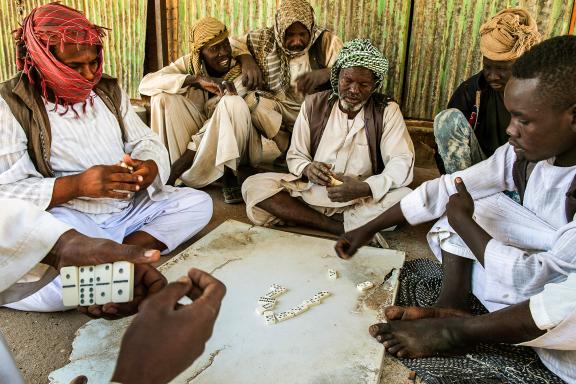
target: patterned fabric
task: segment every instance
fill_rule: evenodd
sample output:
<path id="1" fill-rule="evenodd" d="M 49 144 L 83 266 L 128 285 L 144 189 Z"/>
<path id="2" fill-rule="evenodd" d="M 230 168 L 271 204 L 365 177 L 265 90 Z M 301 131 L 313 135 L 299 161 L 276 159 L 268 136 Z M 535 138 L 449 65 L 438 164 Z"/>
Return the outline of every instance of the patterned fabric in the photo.
<path id="1" fill-rule="evenodd" d="M 426 384 L 494 384 L 498 383 L 519 384 L 559 384 L 564 383 L 543 365 L 534 351 L 530 348 L 503 344 L 495 345 L 482 344 L 476 347 L 466 355 L 453 357 L 435 357 L 416 359 L 400 359 L 400 361 L 410 369 L 416 371 L 418 375 Z M 428 259 L 416 259 L 405 263 L 400 275 L 399 289 L 396 304 L 404 306 L 419 306 L 424 307 L 433 305 L 439 295 L 442 283 L 442 272 L 440 264 Z M 480 315 L 487 312 L 480 302 L 471 294 L 469 300 L 473 314 Z"/>
<path id="2" fill-rule="evenodd" d="M 47 87 L 52 91 L 56 99 L 56 103 L 69 107 L 71 104 L 85 102 L 90 98 L 91 91 L 101 78 L 103 58 L 102 45 L 102 38 L 105 34 L 103 28 L 90 23 L 83 14 L 76 10 L 57 3 L 53 3 L 33 9 L 29 15 L 23 20 L 22 27 L 14 31 L 14 36 L 18 48 L 17 61 L 18 69 L 23 71 L 29 78 L 31 83 L 34 83 L 34 74 L 38 75 L 43 96 L 47 99 Z M 58 60 L 51 52 L 50 48 L 58 45 L 62 46 L 69 43 L 87 45 L 94 45 L 98 47 L 98 67 L 93 80 L 88 80 L 74 70 Z"/>
<path id="3" fill-rule="evenodd" d="M 274 27 L 261 29 L 250 33 L 249 42 L 250 50 L 257 63 L 262 70 L 264 78 L 264 82 L 268 85 L 268 89 L 273 92 L 284 91 L 289 87 L 290 81 L 290 76 L 289 59 L 306 53 L 315 42 L 324 30 L 316 27 L 314 21 L 314 11 L 310 4 L 304 0 L 283 0 L 276 13 Z M 284 48 L 283 43 L 286 30 L 295 22 L 299 22 L 303 24 L 309 32 L 311 37 L 308 45 L 303 51 L 297 52 L 293 52 Z"/>
<path id="4" fill-rule="evenodd" d="M 189 72 L 192 74 L 206 73 L 203 68 L 200 50 L 205 46 L 209 47 L 217 44 L 228 38 L 229 32 L 224 24 L 218 20 L 212 17 L 205 17 L 195 22 L 191 29 L 191 33 L 190 37 L 191 43 L 190 67 Z M 234 64 L 224 77 L 224 80 L 233 80 L 241 74 L 241 66 L 238 64 Z"/>
<path id="5" fill-rule="evenodd" d="M 490 20 L 481 26 L 480 31 L 480 48 L 483 55 L 490 60 L 501 61 L 508 61 L 517 59 L 525 52 L 540 41 L 541 37 L 535 20 L 526 10 L 519 8 L 502 10 Z"/>
<path id="6" fill-rule="evenodd" d="M 342 69 L 358 66 L 366 68 L 372 71 L 376 78 L 375 91 L 379 88 L 388 70 L 388 61 L 380 51 L 367 39 L 354 39 L 344 44 L 333 67 L 332 67 L 330 80 L 334 94 L 338 95 L 338 84 L 339 74 Z"/>
<path id="7" fill-rule="evenodd" d="M 446 173 L 449 174 L 466 169 L 486 158 L 480 147 L 479 143 L 473 130 L 466 118 L 458 109 L 452 108 L 441 112 L 437 115 L 434 121 L 434 135 L 438 148 L 438 152 L 443 162 Z"/>

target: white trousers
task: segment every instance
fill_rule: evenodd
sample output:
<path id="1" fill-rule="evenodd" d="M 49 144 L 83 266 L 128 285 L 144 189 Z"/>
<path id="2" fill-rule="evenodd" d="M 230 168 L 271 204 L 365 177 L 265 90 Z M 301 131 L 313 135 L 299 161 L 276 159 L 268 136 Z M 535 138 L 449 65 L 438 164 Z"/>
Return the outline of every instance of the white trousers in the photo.
<path id="1" fill-rule="evenodd" d="M 193 236 L 206 226 L 212 215 L 212 201 L 209 195 L 204 192 L 188 188 L 176 188 L 175 192 L 171 193 L 167 199 L 160 201 L 152 201 L 145 191 L 137 194 L 132 204 L 121 212 L 114 214 L 107 220 L 99 224 L 86 214 L 69 208 L 61 207 L 53 208 L 50 212 L 58 219 L 66 223 L 84 235 L 97 238 L 105 238 L 121 243 L 125 237 L 137 231 L 144 231 L 167 246 L 163 253 L 168 253 Z M 51 312 L 69 309 L 62 304 L 60 277 L 58 277 L 49 284 L 30 296 L 20 301 L 6 305 L 6 307 L 24 311 Z"/>
<path id="2" fill-rule="evenodd" d="M 259 164 L 262 152 L 260 136 L 252 126 L 250 112 L 244 100 L 239 96 L 226 95 L 222 97 L 218 103 L 212 115 L 206 122 L 198 134 L 192 136 L 192 140 L 187 148 L 196 152 L 192 167 L 183 173 L 180 178 L 188 187 L 201 188 L 215 181 L 223 175 L 225 166 L 236 171 L 241 162 L 247 163 L 248 159 L 252 165 Z"/>

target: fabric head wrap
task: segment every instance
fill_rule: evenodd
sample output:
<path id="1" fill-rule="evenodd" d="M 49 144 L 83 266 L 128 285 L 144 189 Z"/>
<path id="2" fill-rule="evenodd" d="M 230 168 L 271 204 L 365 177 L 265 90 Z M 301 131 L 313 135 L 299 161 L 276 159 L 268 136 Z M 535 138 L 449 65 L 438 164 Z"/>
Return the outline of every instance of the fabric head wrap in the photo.
<path id="1" fill-rule="evenodd" d="M 72 104 L 87 101 L 93 88 L 101 80 L 103 59 L 102 46 L 102 38 L 105 34 L 103 28 L 90 23 L 83 14 L 76 10 L 57 3 L 51 3 L 34 9 L 22 22 L 22 27 L 13 32 L 18 49 L 17 59 L 16 59 L 18 70 L 22 70 L 28 77 L 31 83 L 34 83 L 33 68 L 39 77 L 42 94 L 47 100 L 47 87 L 52 91 L 56 99 L 56 104 L 61 104 L 67 107 Z M 58 60 L 50 51 L 50 47 L 60 45 L 60 50 L 68 43 L 83 45 L 94 45 L 98 47 L 98 66 L 93 80 L 87 80 L 77 72 Z"/>
<path id="2" fill-rule="evenodd" d="M 344 44 L 331 70 L 331 74 L 330 81 L 332 86 L 333 94 L 338 95 L 338 85 L 340 70 L 351 67 L 363 67 L 372 71 L 375 76 L 375 90 L 379 88 L 388 70 L 388 61 L 380 51 L 367 39 L 354 39 Z"/>
<path id="3" fill-rule="evenodd" d="M 304 0 L 283 0 L 280 5 L 276 13 L 274 29 L 275 33 L 275 38 L 278 46 L 289 56 L 296 56 L 305 52 L 312 44 L 316 29 L 314 22 L 314 11 L 310 3 Z M 296 22 L 303 24 L 310 34 L 310 40 L 307 47 L 302 52 L 294 52 L 287 50 L 284 46 L 285 31 Z"/>
<path id="4" fill-rule="evenodd" d="M 223 41 L 229 37 L 229 32 L 224 24 L 218 20 L 212 17 L 204 17 L 193 24 L 190 35 L 191 45 L 190 68 L 189 72 L 193 74 L 198 74 L 202 73 L 202 66 L 201 49 L 204 47 L 209 47 L 217 44 Z M 226 80 L 232 80 L 241 74 L 241 67 L 238 65 L 234 65 L 229 71 L 224 78 Z"/>
<path id="5" fill-rule="evenodd" d="M 490 20 L 481 26 L 480 31 L 480 48 L 483 56 L 491 60 L 498 61 L 508 61 L 517 59 L 525 52 L 542 40 L 536 23 L 532 16 L 525 10 L 520 8 L 502 10 Z"/>

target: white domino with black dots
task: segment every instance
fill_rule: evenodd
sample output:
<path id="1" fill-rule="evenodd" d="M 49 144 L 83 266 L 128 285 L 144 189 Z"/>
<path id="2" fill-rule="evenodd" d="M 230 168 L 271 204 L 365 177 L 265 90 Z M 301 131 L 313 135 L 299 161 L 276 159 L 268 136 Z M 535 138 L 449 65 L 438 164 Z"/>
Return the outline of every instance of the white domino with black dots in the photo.
<path id="1" fill-rule="evenodd" d="M 95 304 L 100 305 L 112 302 L 118 303 L 133 301 L 134 270 L 134 265 L 130 262 L 120 262 L 104 264 L 94 266 L 68 267 L 61 268 L 60 273 L 62 284 L 62 294 L 63 304 L 67 306 L 87 306 Z"/>

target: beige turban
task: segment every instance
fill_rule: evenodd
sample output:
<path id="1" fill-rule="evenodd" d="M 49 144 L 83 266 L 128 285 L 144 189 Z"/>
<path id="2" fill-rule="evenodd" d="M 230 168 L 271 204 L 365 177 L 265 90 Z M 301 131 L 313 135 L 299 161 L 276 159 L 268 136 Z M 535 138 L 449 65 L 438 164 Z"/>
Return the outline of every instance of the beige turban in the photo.
<path id="1" fill-rule="evenodd" d="M 480 48 L 483 56 L 491 60 L 498 61 L 508 61 L 517 59 L 525 52 L 541 41 L 541 36 L 538 30 L 536 22 L 532 16 L 525 10 L 520 8 L 514 8 L 501 11 L 490 20 L 481 26 L 480 31 Z"/>
<path id="2" fill-rule="evenodd" d="M 191 54 L 190 61 L 191 73 L 200 74 L 202 69 L 202 61 L 200 52 L 202 48 L 206 46 L 209 47 L 217 44 L 228 38 L 229 33 L 225 25 L 218 20 L 212 17 L 205 17 L 195 22 L 192 26 L 190 34 L 191 47 Z M 230 70 L 225 77 L 226 80 L 234 78 L 241 74 L 241 69 L 239 65 L 235 65 Z"/>

